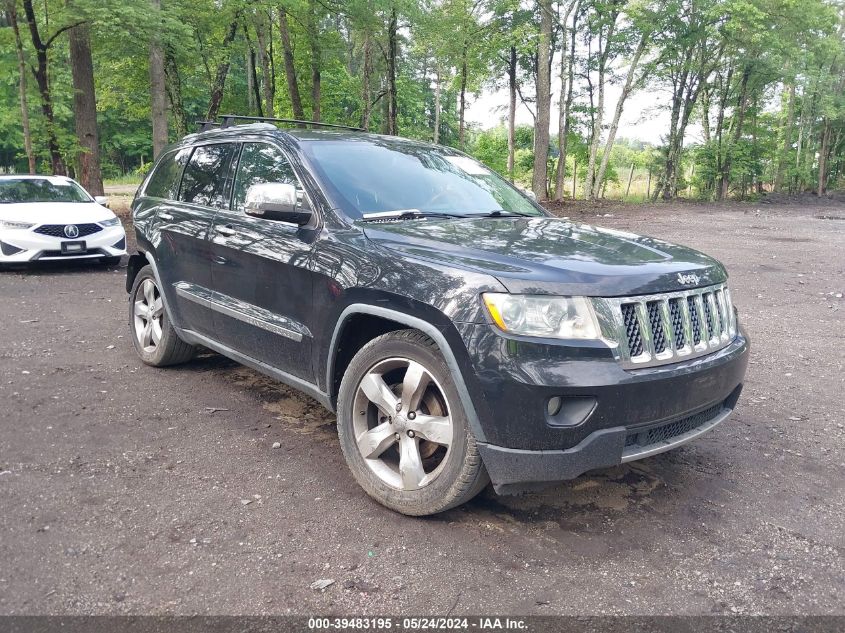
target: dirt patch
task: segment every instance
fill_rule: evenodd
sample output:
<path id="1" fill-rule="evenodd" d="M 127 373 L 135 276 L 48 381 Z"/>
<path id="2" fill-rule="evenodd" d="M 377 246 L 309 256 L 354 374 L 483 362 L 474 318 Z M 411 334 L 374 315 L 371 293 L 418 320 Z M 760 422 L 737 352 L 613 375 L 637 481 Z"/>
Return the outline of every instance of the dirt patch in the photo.
<path id="1" fill-rule="evenodd" d="M 804 197 L 748 204 L 565 204 L 555 210 L 574 219 L 688 244 L 716 256 L 728 267 L 733 297 L 752 339 L 751 365 L 739 407 L 730 420 L 689 446 L 644 461 L 598 471 L 523 497 L 498 497 L 489 490 L 468 505 L 427 520 L 401 517 L 368 500 L 344 465 L 330 415 L 310 398 L 211 353 L 185 366 L 158 371 L 140 364 L 129 340 L 123 270 L 90 265 L 43 266 L 0 274 L 0 533 L 0 614 L 229 614 L 480 613 L 563 614 L 845 614 L 845 426 L 845 376 L 844 223 L 817 219 L 819 215 L 845 216 L 845 206 L 835 198 L 816 202 Z M 314 580 L 335 579 L 325 591 L 310 589 Z"/>

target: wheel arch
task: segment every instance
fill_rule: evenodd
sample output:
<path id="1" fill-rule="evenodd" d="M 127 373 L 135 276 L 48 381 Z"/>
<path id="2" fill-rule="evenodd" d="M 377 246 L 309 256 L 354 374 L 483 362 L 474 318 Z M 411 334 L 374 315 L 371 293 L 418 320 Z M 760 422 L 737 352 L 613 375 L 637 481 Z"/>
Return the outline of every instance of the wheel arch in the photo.
<path id="1" fill-rule="evenodd" d="M 146 257 L 141 253 L 136 253 L 130 256 L 127 264 L 126 285 L 126 289 L 127 293 L 131 292 L 135 279 L 142 268 L 149 263 Z"/>
<path id="2" fill-rule="evenodd" d="M 332 407 L 336 409 L 339 380 L 349 362 L 358 350 L 370 340 L 387 332 L 410 328 L 420 331 L 428 336 L 435 342 L 443 356 L 450 371 L 473 433 L 477 441 L 484 442 L 485 438 L 475 405 L 467 387 L 462 370 L 452 347 L 441 329 L 430 322 L 403 312 L 384 307 L 367 304 L 351 304 L 344 309 L 338 318 L 331 340 L 326 369 L 326 387 Z M 354 330 L 350 326 L 364 323 L 367 329 Z M 342 341 L 349 341 L 345 349 L 342 345 Z"/>

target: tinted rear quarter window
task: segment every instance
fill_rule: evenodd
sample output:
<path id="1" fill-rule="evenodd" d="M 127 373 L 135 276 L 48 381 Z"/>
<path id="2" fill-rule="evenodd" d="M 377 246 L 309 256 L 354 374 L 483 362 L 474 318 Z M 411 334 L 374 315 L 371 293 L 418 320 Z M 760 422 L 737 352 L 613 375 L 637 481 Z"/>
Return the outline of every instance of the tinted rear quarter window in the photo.
<path id="1" fill-rule="evenodd" d="M 190 147 L 170 152 L 161 159 L 149 179 L 144 191 L 145 196 L 175 200 L 177 196 L 182 170 L 191 152 Z"/>
<path id="2" fill-rule="evenodd" d="M 236 148 L 232 143 L 197 146 L 184 170 L 179 199 L 184 202 L 206 206 L 222 208 L 228 207 L 228 200 L 226 184 L 232 157 Z"/>

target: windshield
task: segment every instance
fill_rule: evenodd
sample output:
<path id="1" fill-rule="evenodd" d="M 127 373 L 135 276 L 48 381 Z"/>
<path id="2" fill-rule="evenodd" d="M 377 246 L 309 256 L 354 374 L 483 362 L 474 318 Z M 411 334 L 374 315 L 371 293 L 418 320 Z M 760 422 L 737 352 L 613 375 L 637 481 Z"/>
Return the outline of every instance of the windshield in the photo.
<path id="1" fill-rule="evenodd" d="M 310 141 L 303 143 L 305 152 L 332 197 L 349 217 L 357 220 L 366 214 L 401 211 L 469 216 L 495 212 L 542 216 L 543 212 L 502 178 L 478 162 L 447 147 L 432 147 L 399 140 L 363 137 L 356 139 Z"/>
<path id="2" fill-rule="evenodd" d="M 74 182 L 60 178 L 14 178 L 12 179 L 0 179 L 0 203 L 10 204 L 17 203 L 34 203 L 55 202 L 78 203 L 90 203 L 92 200 L 84 190 Z"/>

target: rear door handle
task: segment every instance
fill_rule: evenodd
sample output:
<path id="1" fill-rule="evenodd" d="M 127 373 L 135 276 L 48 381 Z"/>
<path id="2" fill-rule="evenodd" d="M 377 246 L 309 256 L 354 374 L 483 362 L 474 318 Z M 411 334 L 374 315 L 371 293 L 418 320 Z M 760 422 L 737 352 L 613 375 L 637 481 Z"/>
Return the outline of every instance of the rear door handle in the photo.
<path id="1" fill-rule="evenodd" d="M 164 212 L 159 212 L 158 217 L 159 218 L 163 220 L 169 221 L 173 220 L 173 216 L 171 214 Z"/>
<path id="2" fill-rule="evenodd" d="M 213 258 L 213 262 L 217 264 L 224 265 L 229 261 L 224 257 L 220 256 L 214 256 Z"/>
<path id="3" fill-rule="evenodd" d="M 215 230 L 222 235 L 231 236 L 236 234 L 236 230 L 230 226 L 225 225 L 215 227 Z"/>

